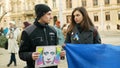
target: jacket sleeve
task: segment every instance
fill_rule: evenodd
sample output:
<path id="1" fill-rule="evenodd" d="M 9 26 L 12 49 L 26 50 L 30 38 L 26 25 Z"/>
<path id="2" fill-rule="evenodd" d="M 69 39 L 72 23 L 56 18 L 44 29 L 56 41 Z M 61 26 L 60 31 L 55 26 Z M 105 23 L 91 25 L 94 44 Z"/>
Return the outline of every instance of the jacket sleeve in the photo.
<path id="1" fill-rule="evenodd" d="M 97 30 L 95 28 L 94 33 L 94 44 L 101 44 L 101 39 L 99 34 Z"/>
<path id="2" fill-rule="evenodd" d="M 22 33 L 20 45 L 19 54 L 20 59 L 24 60 L 25 61 L 32 61 L 32 53 L 30 49 L 32 48 L 30 48 L 31 46 L 30 41 L 28 35 L 24 30 Z"/>

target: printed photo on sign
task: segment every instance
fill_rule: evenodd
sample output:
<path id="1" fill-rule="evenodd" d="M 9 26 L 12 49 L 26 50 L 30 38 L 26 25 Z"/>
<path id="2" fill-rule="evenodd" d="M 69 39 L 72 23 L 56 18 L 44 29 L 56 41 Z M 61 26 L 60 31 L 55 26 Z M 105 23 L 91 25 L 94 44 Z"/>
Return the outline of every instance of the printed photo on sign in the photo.
<path id="1" fill-rule="evenodd" d="M 41 47 L 43 46 L 38 46 L 36 49 L 36 51 L 40 53 L 39 58 L 36 60 L 35 64 L 35 68 L 44 67 L 54 66 L 58 65 L 58 64 L 60 60 L 60 55 L 61 47 L 59 46 L 45 46 Z"/>

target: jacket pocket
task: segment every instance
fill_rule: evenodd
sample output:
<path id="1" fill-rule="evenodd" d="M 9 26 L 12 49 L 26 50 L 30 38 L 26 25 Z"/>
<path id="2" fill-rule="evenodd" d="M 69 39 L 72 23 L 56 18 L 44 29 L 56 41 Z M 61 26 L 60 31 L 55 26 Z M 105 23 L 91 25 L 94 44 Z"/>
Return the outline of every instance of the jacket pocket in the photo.
<path id="1" fill-rule="evenodd" d="M 32 40 L 33 45 L 38 45 L 36 46 L 40 45 L 44 45 L 45 44 L 44 41 L 45 39 L 42 37 L 37 37 L 33 39 Z"/>
<path id="2" fill-rule="evenodd" d="M 54 35 L 50 35 L 49 39 L 49 43 L 52 45 L 58 44 L 57 43 L 57 37 Z"/>

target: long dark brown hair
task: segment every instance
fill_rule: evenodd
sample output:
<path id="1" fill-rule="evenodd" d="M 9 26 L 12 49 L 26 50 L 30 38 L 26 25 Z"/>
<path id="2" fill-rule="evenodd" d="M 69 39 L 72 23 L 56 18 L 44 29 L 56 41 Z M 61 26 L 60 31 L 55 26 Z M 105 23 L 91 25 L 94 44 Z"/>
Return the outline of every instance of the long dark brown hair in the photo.
<path id="1" fill-rule="evenodd" d="M 83 7 L 78 7 L 74 9 L 72 13 L 71 19 L 71 23 L 68 29 L 68 32 L 73 31 L 71 30 L 75 27 L 76 23 L 74 19 L 74 15 L 73 15 L 75 11 L 79 11 L 83 16 L 83 19 L 81 23 L 80 22 L 80 27 L 84 30 L 86 31 L 89 30 L 89 29 L 92 25 L 94 28 L 94 25 L 89 17 L 89 16 L 85 8 Z"/>

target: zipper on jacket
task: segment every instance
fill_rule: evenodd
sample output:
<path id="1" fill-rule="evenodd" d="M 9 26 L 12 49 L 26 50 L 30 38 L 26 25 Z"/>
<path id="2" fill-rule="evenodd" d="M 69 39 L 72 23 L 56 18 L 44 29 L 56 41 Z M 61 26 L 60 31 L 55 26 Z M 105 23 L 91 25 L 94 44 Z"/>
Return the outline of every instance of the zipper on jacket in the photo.
<path id="1" fill-rule="evenodd" d="M 47 45 L 48 45 L 48 39 L 47 41 L 48 38 L 47 37 L 46 28 L 44 28 L 45 37 Z"/>

